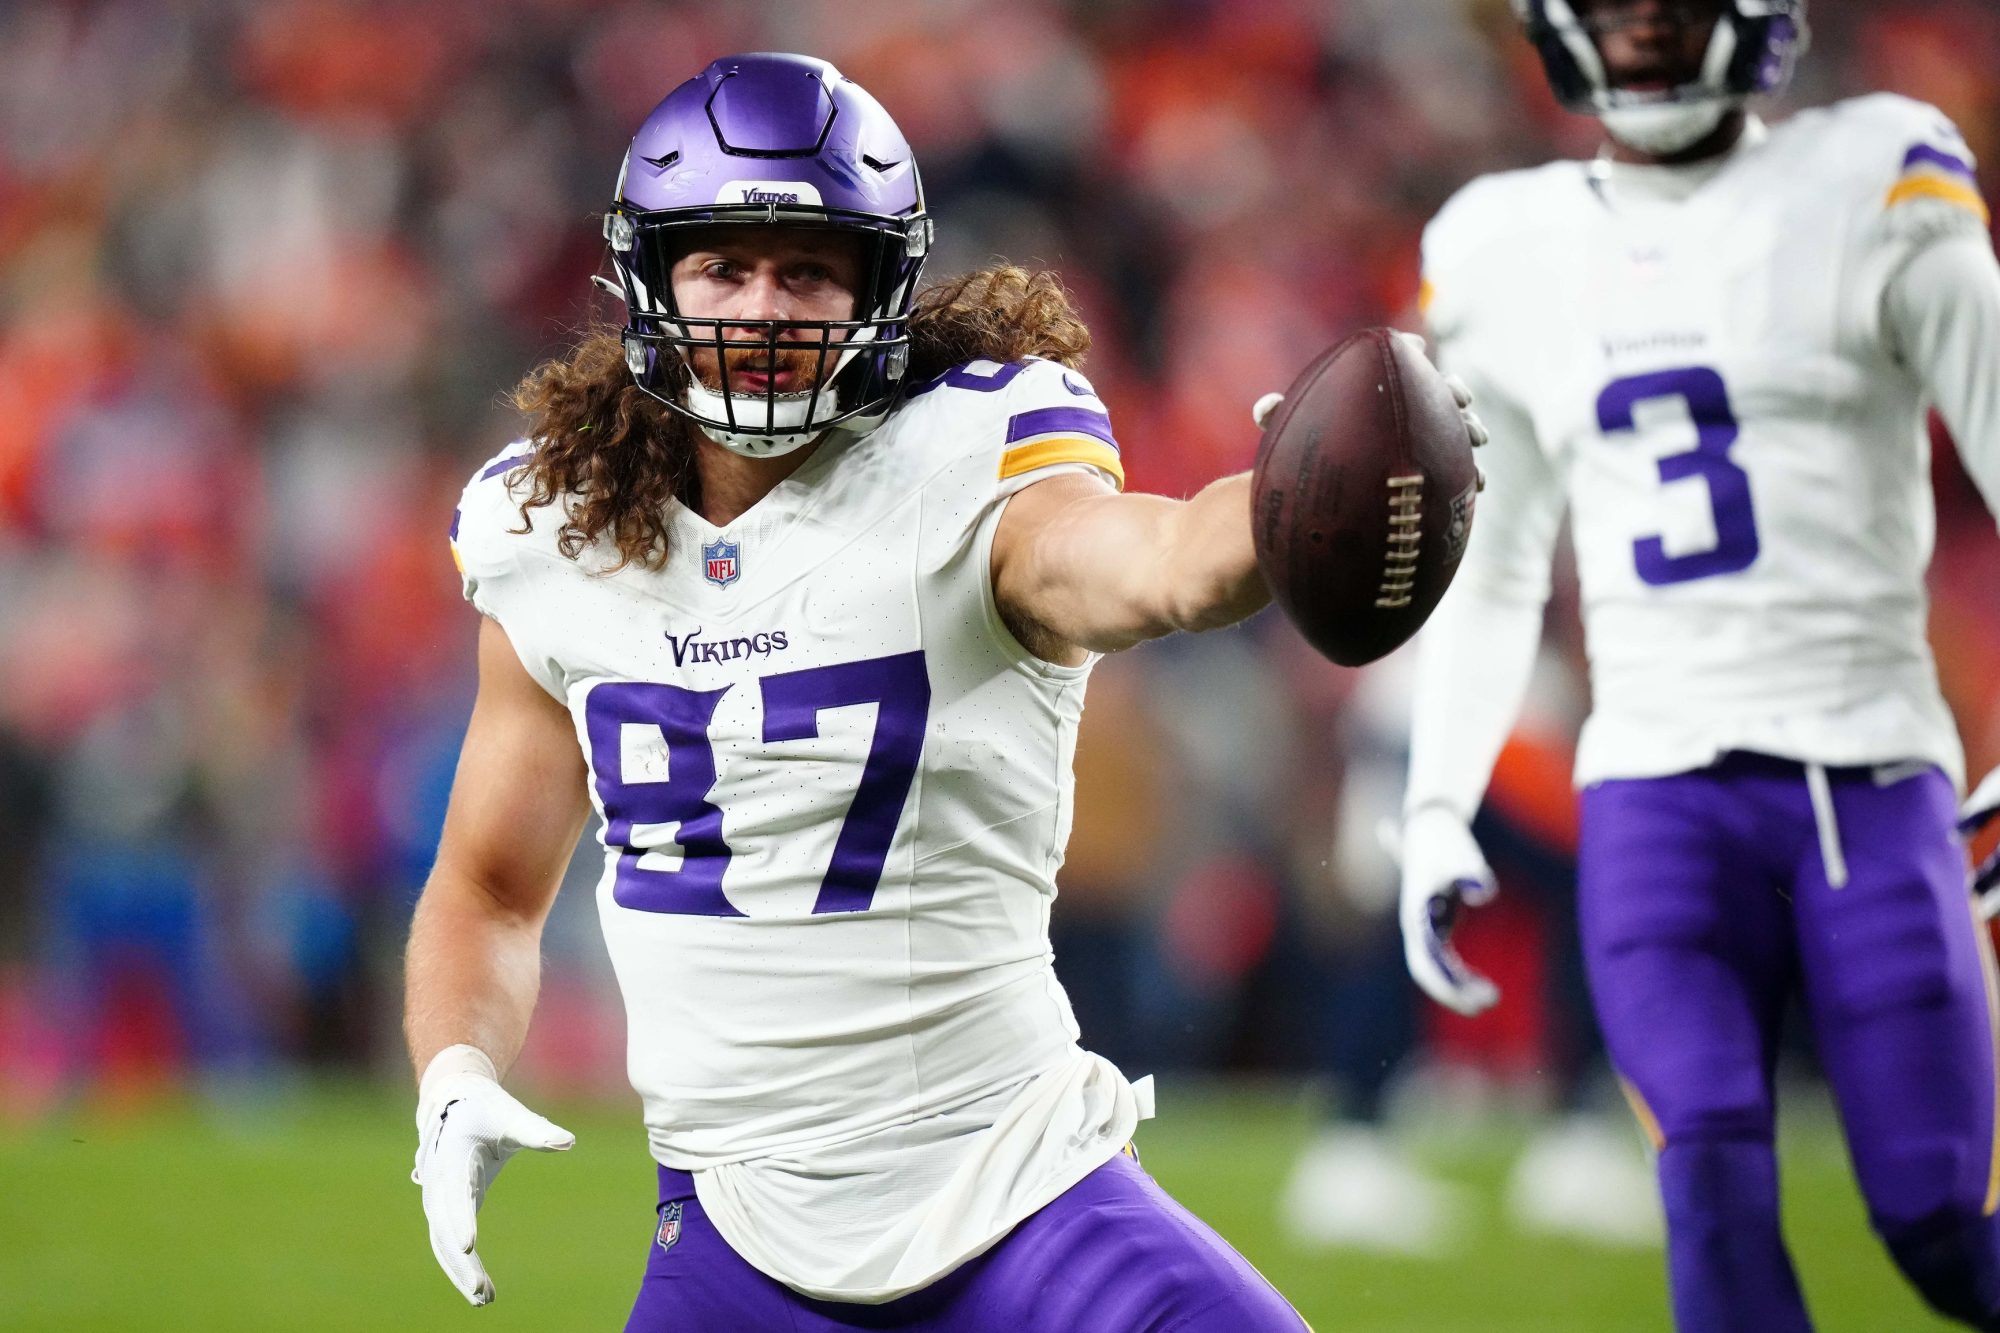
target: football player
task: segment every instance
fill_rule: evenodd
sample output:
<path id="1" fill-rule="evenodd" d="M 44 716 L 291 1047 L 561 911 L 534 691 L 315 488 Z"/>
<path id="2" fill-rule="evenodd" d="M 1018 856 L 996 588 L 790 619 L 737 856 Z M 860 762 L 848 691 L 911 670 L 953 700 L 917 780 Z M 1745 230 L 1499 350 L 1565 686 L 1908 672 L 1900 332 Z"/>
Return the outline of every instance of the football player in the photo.
<path id="1" fill-rule="evenodd" d="M 1408 967 L 1436 1000 L 1473 1014 L 1498 997 L 1447 945 L 1457 906 L 1491 894 L 1492 877 L 1467 829 L 1533 660 L 1557 531 L 1567 506 L 1581 580 L 1594 697 L 1574 775 L 1581 788 L 1580 923 L 1595 1006 L 1615 1065 L 1654 1144 L 1668 1224 L 1671 1301 L 1681 1329 L 1788 1333 L 1811 1326 L 1779 1229 L 1771 1084 L 1781 1012 L 1798 997 L 1838 1106 L 1873 1225 L 1906 1277 L 1937 1310 L 1980 1328 L 2000 1328 L 1992 954 L 1972 911 L 1954 807 L 1963 761 L 1928 651 L 1923 577 L 1934 537 L 1925 405 L 1938 407 L 1989 506 L 2000 507 L 2000 281 L 1968 145 L 1938 110 L 1894 95 L 1864 96 L 1767 126 L 1745 103 L 1781 88 L 1806 40 L 1804 0 L 1519 0 L 1517 8 L 1563 103 L 1601 119 L 1608 139 L 1598 158 L 1485 177 L 1463 189 L 1429 226 L 1424 244 L 1429 323 L 1443 364 L 1470 382 L 1493 434 L 1480 519 L 1455 587 L 1422 637 L 1405 826 L 1403 920 Z"/>
<path id="2" fill-rule="evenodd" d="M 632 141 L 604 227 L 628 321 L 535 371 L 516 393 L 533 429 L 470 480 L 452 529 L 467 596 L 482 614 L 479 687 L 439 853 L 408 941 L 407 1036 L 421 1076 L 417 1170 L 437 1261 L 474 1305 L 495 1294 L 475 1249 L 475 1214 L 495 1174 L 517 1148 L 566 1149 L 572 1138 L 501 1089 L 534 1008 L 540 927 L 590 807 L 602 818 L 601 923 L 628 1011 L 629 1073 L 641 1099 L 660 1187 L 630 1329 L 1297 1330 L 1303 1321 L 1240 1256 L 1151 1182 L 1127 1149 L 1151 1092 L 1080 1046 L 1045 933 L 1071 809 L 1070 759 L 1087 675 L 1096 655 L 1172 632 L 1233 624 L 1268 600 L 1252 556 L 1247 475 L 1222 479 L 1187 502 L 1119 493 L 1122 465 L 1106 408 L 1077 368 L 1089 338 L 1052 279 L 1001 266 L 919 293 L 932 227 L 909 144 L 878 102 L 822 60 L 763 53 L 720 59 L 659 103 Z"/>

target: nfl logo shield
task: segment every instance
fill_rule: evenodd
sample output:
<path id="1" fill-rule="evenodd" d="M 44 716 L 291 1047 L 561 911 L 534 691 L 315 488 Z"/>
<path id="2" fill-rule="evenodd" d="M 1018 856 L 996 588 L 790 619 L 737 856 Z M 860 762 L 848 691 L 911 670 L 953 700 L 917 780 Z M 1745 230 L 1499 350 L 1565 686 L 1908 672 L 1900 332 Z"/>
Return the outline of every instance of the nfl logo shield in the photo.
<path id="1" fill-rule="evenodd" d="M 663 1251 L 670 1250 L 677 1242 L 680 1237 L 682 1228 L 683 1204 L 678 1200 L 663 1205 L 660 1211 L 660 1222 L 655 1241 Z"/>
<path id="2" fill-rule="evenodd" d="M 706 580 L 719 587 L 726 587 L 739 578 L 739 545 L 724 538 L 710 544 L 704 545 L 701 550 Z"/>

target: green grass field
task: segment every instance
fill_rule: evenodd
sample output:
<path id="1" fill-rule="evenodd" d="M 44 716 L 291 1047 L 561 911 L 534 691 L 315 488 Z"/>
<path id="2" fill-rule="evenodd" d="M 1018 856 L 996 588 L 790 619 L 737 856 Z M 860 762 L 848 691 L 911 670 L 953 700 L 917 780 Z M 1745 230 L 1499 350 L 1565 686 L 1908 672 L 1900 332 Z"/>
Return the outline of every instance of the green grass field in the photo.
<path id="1" fill-rule="evenodd" d="M 395 1090 L 342 1087 L 218 1109 L 184 1105 L 135 1115 L 63 1117 L 0 1137 L 0 1330 L 93 1330 L 590 1330 L 619 1328 L 651 1237 L 651 1176 L 633 1106 L 544 1106 L 580 1137 L 577 1149 L 560 1160 L 525 1154 L 511 1165 L 481 1218 L 481 1250 L 500 1292 L 489 1310 L 469 1309 L 432 1265 L 416 1190 L 407 1180 L 412 1136 L 407 1098 Z M 1298 1097 L 1227 1092 L 1169 1097 L 1138 1140 L 1147 1166 L 1166 1186 L 1239 1246 L 1323 1333 L 1597 1333 L 1667 1329 L 1659 1254 L 1607 1252 L 1535 1239 L 1507 1229 L 1496 1201 L 1516 1132 L 1497 1127 L 1436 1161 L 1440 1171 L 1475 1186 L 1486 1208 L 1488 1244 L 1444 1263 L 1297 1251 L 1278 1238 L 1270 1202 L 1311 1119 Z M 1924 1314 L 1869 1237 L 1832 1124 L 1809 1107 L 1793 1119 L 1783 1147 L 1789 1234 L 1822 1333 L 1906 1333 L 1950 1327 Z"/>

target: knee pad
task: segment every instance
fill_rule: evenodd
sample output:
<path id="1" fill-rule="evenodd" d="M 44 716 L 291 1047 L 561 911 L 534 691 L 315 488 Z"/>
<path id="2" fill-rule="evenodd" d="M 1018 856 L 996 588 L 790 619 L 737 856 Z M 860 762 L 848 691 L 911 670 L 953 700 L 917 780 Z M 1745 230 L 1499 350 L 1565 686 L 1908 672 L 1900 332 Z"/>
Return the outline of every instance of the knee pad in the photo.
<path id="1" fill-rule="evenodd" d="M 1991 1333 L 2000 1333 L 2000 1226 L 1992 1217 L 1951 1213 L 1908 1223 L 1887 1224 L 1877 1221 L 1877 1229 L 1896 1264 L 1929 1305 L 1942 1314 Z"/>

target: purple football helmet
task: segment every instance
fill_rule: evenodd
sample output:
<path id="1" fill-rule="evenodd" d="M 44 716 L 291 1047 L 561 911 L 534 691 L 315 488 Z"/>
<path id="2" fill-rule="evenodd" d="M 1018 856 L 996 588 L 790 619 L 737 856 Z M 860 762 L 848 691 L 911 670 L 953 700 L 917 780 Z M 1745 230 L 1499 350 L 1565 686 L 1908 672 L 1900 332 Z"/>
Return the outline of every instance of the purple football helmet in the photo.
<path id="1" fill-rule="evenodd" d="M 1805 0 L 1719 0 L 1712 6 L 1693 6 L 1686 0 L 1662 0 L 1685 21 L 1703 20 L 1719 9 L 1698 77 L 1677 87 L 1653 92 L 1613 88 L 1594 36 L 1614 19 L 1595 14 L 1583 0 L 1514 0 L 1515 11 L 1540 55 L 1555 95 L 1567 109 L 1601 118 L 1614 137 L 1649 152 L 1672 153 L 1692 146 L 1718 125 L 1726 111 L 1752 95 L 1777 93 L 1785 87 L 1809 38 Z"/>
<path id="2" fill-rule="evenodd" d="M 792 54 L 757 53 L 724 57 L 675 89 L 645 118 L 628 150 L 604 229 L 627 307 L 625 360 L 637 384 L 727 448 L 753 457 L 788 453 L 834 426 L 862 432 L 878 424 L 900 394 L 908 361 L 908 318 L 933 232 L 912 150 L 890 116 L 872 96 L 825 61 Z M 824 228 L 859 235 L 865 244 L 853 320 L 728 321 L 686 318 L 676 307 L 669 275 L 689 229 L 719 224 Z M 725 338 L 760 331 L 768 349 L 816 353 L 820 372 L 810 392 L 731 392 Z M 688 369 L 691 353 L 701 347 L 715 350 L 723 378 L 720 393 L 702 384 Z"/>

